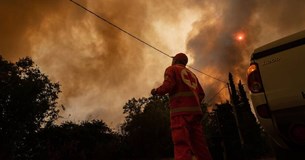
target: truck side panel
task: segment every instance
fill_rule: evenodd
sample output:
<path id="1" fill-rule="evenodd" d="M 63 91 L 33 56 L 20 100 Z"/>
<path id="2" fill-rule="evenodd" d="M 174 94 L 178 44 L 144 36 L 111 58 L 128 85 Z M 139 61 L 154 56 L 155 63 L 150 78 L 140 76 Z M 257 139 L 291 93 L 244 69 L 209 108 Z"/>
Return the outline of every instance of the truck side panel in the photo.
<path id="1" fill-rule="evenodd" d="M 287 108 L 295 106 L 305 106 L 305 45 L 301 45 L 294 48 L 287 49 L 282 51 L 275 54 L 271 54 L 268 56 L 255 60 L 259 65 L 260 71 L 262 75 L 262 79 L 264 87 L 267 100 L 271 110 L 278 110 Z"/>

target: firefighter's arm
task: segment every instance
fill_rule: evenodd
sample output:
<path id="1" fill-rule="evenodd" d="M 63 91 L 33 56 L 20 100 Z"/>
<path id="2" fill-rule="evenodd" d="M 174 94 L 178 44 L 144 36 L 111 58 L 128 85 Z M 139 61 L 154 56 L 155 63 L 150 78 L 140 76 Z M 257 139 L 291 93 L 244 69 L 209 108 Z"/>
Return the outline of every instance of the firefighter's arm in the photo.
<path id="1" fill-rule="evenodd" d="M 168 93 L 171 92 L 174 87 L 176 82 L 175 81 L 175 75 L 174 70 L 170 67 L 168 67 L 165 72 L 164 76 L 164 80 L 162 85 L 161 86 L 157 88 L 152 90 L 152 94 L 155 95 L 153 94 L 164 95 Z M 154 94 L 153 93 L 154 91 Z"/>
<path id="2" fill-rule="evenodd" d="M 199 100 L 202 104 L 202 100 L 203 101 L 205 97 L 205 93 L 202 87 L 199 82 L 198 80 L 198 94 Z"/>

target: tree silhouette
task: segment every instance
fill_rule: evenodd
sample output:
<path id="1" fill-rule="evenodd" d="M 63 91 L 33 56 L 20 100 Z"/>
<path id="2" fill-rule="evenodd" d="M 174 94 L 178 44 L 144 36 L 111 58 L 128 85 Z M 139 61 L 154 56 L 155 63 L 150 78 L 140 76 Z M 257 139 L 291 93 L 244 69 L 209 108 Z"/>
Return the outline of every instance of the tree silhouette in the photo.
<path id="1" fill-rule="evenodd" d="M 213 158 L 213 160 L 224 160 L 224 154 L 225 150 L 224 141 L 224 137 L 222 131 L 222 126 L 219 122 L 218 116 L 215 109 L 213 111 L 209 112 L 207 117 L 203 122 L 206 135 L 206 137 L 210 152 Z"/>
<path id="2" fill-rule="evenodd" d="M 31 158 L 32 154 L 32 148 L 28 145 L 32 145 L 32 140 L 37 132 L 44 126 L 51 124 L 58 116 L 58 111 L 56 108 L 58 95 L 60 91 L 58 83 L 52 83 L 45 74 L 41 73 L 38 67 L 34 65 L 32 59 L 28 57 L 21 59 L 15 63 L 12 63 L 5 60 L 0 56 L 0 113 L 0 120 L 1 148 L 0 152 L 3 157 L 14 159 L 20 159 Z"/>
<path id="3" fill-rule="evenodd" d="M 120 159 L 121 155 L 119 151 L 120 144 L 120 136 L 112 131 L 102 120 L 95 120 L 91 121 L 83 121 L 80 125 L 72 122 L 65 122 L 59 126 L 53 125 L 43 129 L 38 135 L 36 140 L 40 142 L 39 149 L 38 147 L 34 159 L 39 159 L 62 160 L 68 159 L 85 160 L 114 159 Z"/>
<path id="4" fill-rule="evenodd" d="M 230 97 L 231 102 L 233 105 L 237 105 L 239 102 L 239 97 L 238 97 L 236 88 L 234 83 L 233 76 L 230 72 L 229 74 L 229 78 L 230 94 L 231 94 Z"/>
<path id="5" fill-rule="evenodd" d="M 238 160 L 238 159 L 242 159 L 241 150 L 240 140 L 238 131 L 233 111 L 232 106 L 228 103 L 225 103 L 221 104 L 216 104 L 216 109 L 215 110 L 218 121 L 219 121 L 221 134 L 223 136 L 223 140 L 224 146 L 223 148 L 225 151 L 227 159 Z"/>
<path id="6" fill-rule="evenodd" d="M 261 158 L 259 157 L 268 153 L 266 152 L 270 152 L 270 149 L 267 144 L 266 139 L 266 135 L 262 128 L 255 117 L 252 111 L 251 110 L 250 104 L 243 86 L 241 82 L 242 81 L 239 81 L 238 86 L 240 98 L 239 104 L 237 106 L 238 119 L 240 123 L 240 127 L 244 142 L 243 151 L 244 149 L 245 154 L 247 157 L 256 158 Z"/>
<path id="7" fill-rule="evenodd" d="M 173 157 L 173 146 L 171 141 L 171 137 L 169 121 L 169 110 L 167 106 L 168 97 L 164 96 L 161 97 L 157 96 L 152 97 L 148 98 L 133 99 L 127 102 L 123 108 L 126 115 L 126 120 L 122 127 L 122 131 L 125 138 L 125 144 L 129 147 L 127 148 L 129 155 L 125 158 L 136 159 L 158 159 L 166 157 Z"/>
<path id="8" fill-rule="evenodd" d="M 239 136 L 241 140 L 242 150 L 241 149 L 244 158 L 258 158 L 266 154 L 270 151 L 268 146 L 267 146 L 265 134 L 262 129 L 260 125 L 257 121 L 250 107 L 249 99 L 248 99 L 242 83 L 239 81 L 238 85 L 238 89 L 237 91 L 233 80 L 233 76 L 230 72 L 229 74 L 229 82 L 231 94 L 231 100 L 232 108 L 235 114 L 236 122 L 238 128 L 239 134 Z"/>
<path id="9" fill-rule="evenodd" d="M 227 103 L 217 104 L 216 105 L 211 113 L 209 113 L 208 122 L 206 125 L 207 131 L 207 136 L 210 148 L 213 158 L 218 160 L 229 159 L 256 159 L 268 154 L 269 150 L 265 140 L 264 134 L 254 115 L 251 110 L 249 100 L 242 84 L 240 80 L 239 82 L 237 90 L 233 79 L 233 75 L 229 72 L 229 79 L 230 103 L 227 100 Z M 225 157 L 220 155 L 225 154 Z"/>

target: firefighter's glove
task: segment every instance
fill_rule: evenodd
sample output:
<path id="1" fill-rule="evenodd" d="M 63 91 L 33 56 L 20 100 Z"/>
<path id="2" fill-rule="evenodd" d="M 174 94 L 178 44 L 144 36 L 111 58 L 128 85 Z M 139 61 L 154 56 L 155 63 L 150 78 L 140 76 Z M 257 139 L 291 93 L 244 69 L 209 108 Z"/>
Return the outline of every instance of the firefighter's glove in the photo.
<path id="1" fill-rule="evenodd" d="M 151 94 L 154 96 L 157 95 L 157 92 L 155 88 L 151 90 Z"/>

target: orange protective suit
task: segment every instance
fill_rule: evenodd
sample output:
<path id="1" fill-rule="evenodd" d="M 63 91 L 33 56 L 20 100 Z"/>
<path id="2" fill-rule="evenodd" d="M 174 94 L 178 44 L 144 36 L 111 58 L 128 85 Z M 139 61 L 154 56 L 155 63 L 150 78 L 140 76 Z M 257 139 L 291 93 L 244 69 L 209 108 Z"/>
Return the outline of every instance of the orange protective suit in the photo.
<path id="1" fill-rule="evenodd" d="M 162 85 L 155 90 L 156 94 L 163 95 L 169 93 L 170 99 L 169 105 L 170 109 L 171 122 L 172 138 L 174 144 L 174 148 L 175 160 L 191 160 L 193 155 L 199 160 L 212 160 L 206 141 L 201 123 L 202 113 L 200 106 L 200 102 L 201 102 L 205 95 L 203 90 L 196 76 L 188 69 L 184 65 L 178 64 L 174 64 L 166 69 L 164 76 L 164 81 Z"/>

